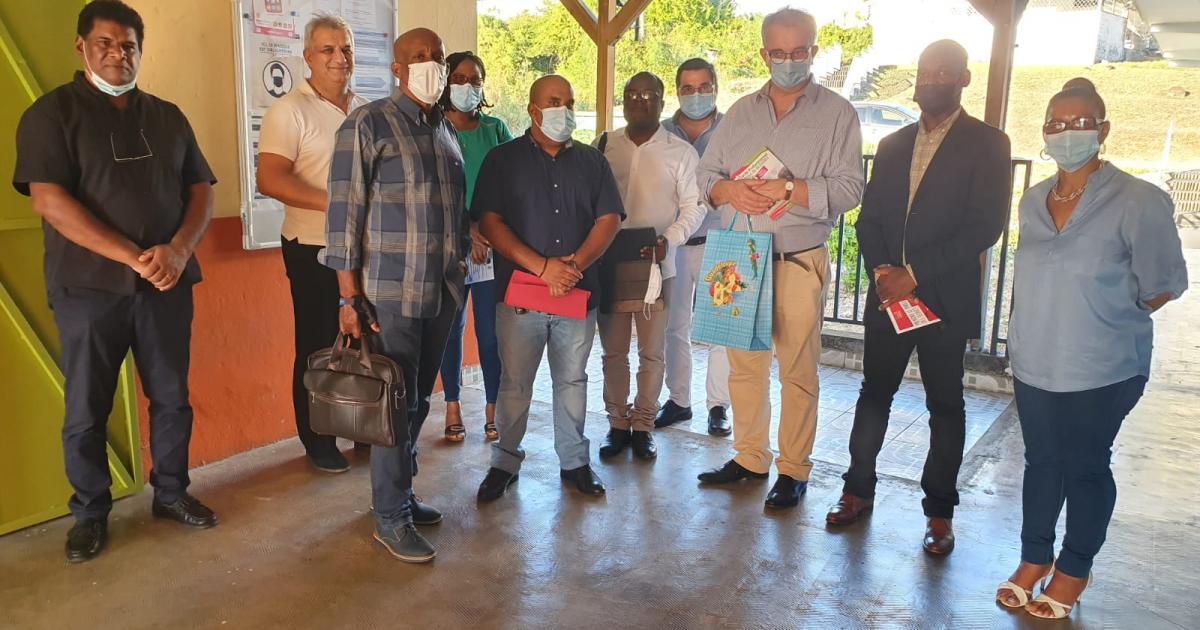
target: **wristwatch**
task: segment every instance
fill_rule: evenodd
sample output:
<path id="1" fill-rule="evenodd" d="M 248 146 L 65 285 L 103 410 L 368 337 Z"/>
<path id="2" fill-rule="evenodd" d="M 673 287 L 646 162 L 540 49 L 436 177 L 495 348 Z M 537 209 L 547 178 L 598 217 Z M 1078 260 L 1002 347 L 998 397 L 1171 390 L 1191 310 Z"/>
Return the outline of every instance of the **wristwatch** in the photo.
<path id="1" fill-rule="evenodd" d="M 786 194 L 785 199 L 789 201 L 793 193 L 795 187 L 795 183 L 793 179 L 788 179 L 785 184 L 785 188 Z"/>

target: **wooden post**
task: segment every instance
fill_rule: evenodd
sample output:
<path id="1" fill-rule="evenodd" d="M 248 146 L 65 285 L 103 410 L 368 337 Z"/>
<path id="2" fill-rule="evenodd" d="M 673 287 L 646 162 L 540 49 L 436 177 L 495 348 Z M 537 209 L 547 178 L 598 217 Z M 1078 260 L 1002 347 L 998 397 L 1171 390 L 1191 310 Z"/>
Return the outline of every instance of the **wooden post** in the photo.
<path id="1" fill-rule="evenodd" d="M 596 86 L 597 134 L 611 129 L 613 125 L 613 108 L 615 97 L 615 45 L 621 36 L 643 12 L 652 0 L 628 0 L 618 12 L 616 0 L 598 0 L 599 14 L 593 14 L 590 8 L 580 0 L 559 0 L 597 46 L 597 82 Z"/>
<path id="2" fill-rule="evenodd" d="M 615 44 L 617 37 L 612 36 L 610 30 L 614 25 L 611 21 L 616 14 L 616 0 L 599 0 L 599 15 L 597 47 L 596 122 L 596 134 L 613 129 L 613 110 L 615 86 L 615 63 L 616 49 Z"/>

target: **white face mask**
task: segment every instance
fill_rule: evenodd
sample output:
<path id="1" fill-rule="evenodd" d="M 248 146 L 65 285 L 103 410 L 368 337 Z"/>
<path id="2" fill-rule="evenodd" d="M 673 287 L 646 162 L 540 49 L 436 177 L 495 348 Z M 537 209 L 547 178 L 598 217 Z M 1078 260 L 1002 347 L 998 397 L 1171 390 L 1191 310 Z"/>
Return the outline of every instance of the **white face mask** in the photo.
<path id="1" fill-rule="evenodd" d="M 428 105 L 433 105 L 440 99 L 447 84 L 448 70 L 446 64 L 435 61 L 428 61 L 419 63 L 409 64 L 409 73 L 407 86 L 411 94 L 420 101 Z"/>
<path id="2" fill-rule="evenodd" d="M 660 266 L 657 262 L 656 253 L 652 257 L 652 263 L 647 287 L 647 291 L 644 297 L 644 305 L 643 313 L 646 318 L 650 320 L 651 314 L 651 308 L 657 301 L 661 295 L 663 279 Z"/>
<path id="3" fill-rule="evenodd" d="M 87 59 L 87 54 L 84 53 L 83 58 L 92 83 L 99 91 L 113 97 L 118 97 L 132 90 L 136 87 L 137 78 L 136 73 L 132 80 L 126 84 L 120 85 L 114 85 L 107 82 L 91 69 L 90 64 Z"/>
<path id="4" fill-rule="evenodd" d="M 451 103 L 458 112 L 471 113 L 475 112 L 482 100 L 483 96 L 483 92 L 482 88 L 473 86 L 469 84 L 454 84 L 450 86 L 450 97 Z"/>

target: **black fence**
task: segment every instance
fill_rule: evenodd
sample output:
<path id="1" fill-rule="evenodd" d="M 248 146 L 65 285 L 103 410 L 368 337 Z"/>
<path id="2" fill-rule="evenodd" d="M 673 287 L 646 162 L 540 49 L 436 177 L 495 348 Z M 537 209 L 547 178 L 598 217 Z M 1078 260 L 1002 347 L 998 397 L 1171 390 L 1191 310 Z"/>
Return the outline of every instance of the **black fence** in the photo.
<path id="1" fill-rule="evenodd" d="M 999 355 L 1006 346 L 1007 324 L 1011 303 L 1012 251 L 1016 243 L 1010 236 L 1013 214 L 1019 197 L 1031 185 L 1032 161 L 1027 159 L 1013 159 L 1011 165 L 1014 188 L 1009 206 L 1010 213 L 1000 240 L 989 251 L 984 262 L 982 284 L 985 290 L 979 346 L 975 349 L 988 354 Z M 856 232 L 852 220 L 849 224 L 844 214 L 838 221 L 829 241 L 833 270 L 833 298 L 827 302 L 825 321 L 833 323 L 862 326 L 868 280 L 863 259 L 858 249 Z M 874 159 L 874 155 L 865 155 L 863 159 L 864 176 L 869 178 Z M 852 210 L 850 214 L 857 218 L 857 212 Z"/>

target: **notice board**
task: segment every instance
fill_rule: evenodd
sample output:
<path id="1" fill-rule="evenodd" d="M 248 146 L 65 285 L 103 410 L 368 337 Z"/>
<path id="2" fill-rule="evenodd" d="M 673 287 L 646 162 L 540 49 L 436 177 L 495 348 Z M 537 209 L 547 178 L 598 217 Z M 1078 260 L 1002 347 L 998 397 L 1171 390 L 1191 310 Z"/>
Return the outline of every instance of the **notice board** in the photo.
<path id="1" fill-rule="evenodd" d="M 308 72 L 302 56 L 305 24 L 318 12 L 340 15 L 351 27 L 354 39 L 355 65 L 351 89 L 369 101 L 390 96 L 395 83 L 391 72 L 392 46 L 398 27 L 394 0 L 233 0 L 237 77 L 238 121 L 241 185 L 241 214 L 244 249 L 259 249 L 279 246 L 284 210 L 283 203 L 259 194 L 255 184 L 258 138 L 262 119 L 269 107 L 307 78 Z"/>

